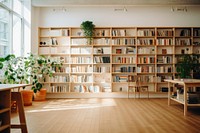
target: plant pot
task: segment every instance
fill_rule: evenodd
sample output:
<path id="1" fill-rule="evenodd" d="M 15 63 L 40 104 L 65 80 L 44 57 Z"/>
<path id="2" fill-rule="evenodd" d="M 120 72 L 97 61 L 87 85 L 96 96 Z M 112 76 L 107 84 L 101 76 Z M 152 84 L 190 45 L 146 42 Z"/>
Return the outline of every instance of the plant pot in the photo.
<path id="1" fill-rule="evenodd" d="M 33 94 L 33 90 L 22 90 L 21 93 L 23 98 L 24 106 L 28 106 L 32 105 Z"/>
<path id="2" fill-rule="evenodd" d="M 41 89 L 39 90 L 41 91 L 37 91 L 35 94 L 34 92 L 34 101 L 42 101 L 46 100 L 46 95 L 47 89 L 43 88 Z"/>

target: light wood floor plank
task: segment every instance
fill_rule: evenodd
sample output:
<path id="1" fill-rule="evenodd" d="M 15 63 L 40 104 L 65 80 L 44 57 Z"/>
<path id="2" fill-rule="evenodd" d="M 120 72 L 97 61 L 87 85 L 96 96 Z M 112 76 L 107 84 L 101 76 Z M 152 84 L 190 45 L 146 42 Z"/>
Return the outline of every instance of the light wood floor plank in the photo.
<path id="1" fill-rule="evenodd" d="M 177 103 L 173 102 L 171 106 L 167 106 L 167 99 L 99 99 L 93 98 L 91 99 L 50 99 L 44 102 L 34 102 L 33 106 L 25 107 L 26 112 L 26 117 L 28 128 L 29 133 L 185 133 L 200 133 L 200 107 L 189 107 L 188 112 L 188 116 L 183 116 L 183 106 Z M 16 114 L 12 114 L 12 123 L 17 123 L 18 119 Z M 12 129 L 12 133 L 20 133 L 20 131 Z"/>

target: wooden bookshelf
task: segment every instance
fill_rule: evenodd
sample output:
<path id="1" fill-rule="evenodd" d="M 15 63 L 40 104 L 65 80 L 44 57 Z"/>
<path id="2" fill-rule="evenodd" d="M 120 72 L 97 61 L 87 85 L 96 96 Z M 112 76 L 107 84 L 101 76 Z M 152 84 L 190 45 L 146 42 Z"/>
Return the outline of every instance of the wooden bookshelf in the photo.
<path id="1" fill-rule="evenodd" d="M 49 56 L 64 64 L 61 70 L 57 70 L 53 77 L 48 80 L 45 84 L 49 93 L 65 93 L 69 94 L 73 92 L 80 93 L 88 93 L 93 92 L 97 93 L 104 92 L 127 92 L 127 79 L 128 75 L 139 75 L 142 77 L 142 81 L 149 86 L 149 91 L 157 93 L 162 93 L 162 87 L 167 87 L 167 83 L 164 82 L 165 79 L 172 79 L 177 76 L 176 67 L 177 58 L 183 54 L 200 54 L 200 27 L 96 27 L 93 39 L 91 45 L 87 44 L 87 40 L 83 35 L 83 31 L 78 27 L 39 27 L 39 38 L 38 47 L 39 54 Z"/>

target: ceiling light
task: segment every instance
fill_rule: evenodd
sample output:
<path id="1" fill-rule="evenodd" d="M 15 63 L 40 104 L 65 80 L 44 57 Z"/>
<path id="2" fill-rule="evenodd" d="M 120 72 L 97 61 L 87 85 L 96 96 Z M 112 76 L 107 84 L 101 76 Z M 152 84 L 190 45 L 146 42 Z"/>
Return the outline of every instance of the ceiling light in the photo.
<path id="1" fill-rule="evenodd" d="M 187 7 L 171 7 L 171 11 L 176 12 L 174 11 L 181 12 L 187 12 Z"/>
<path id="2" fill-rule="evenodd" d="M 122 11 L 127 12 L 128 11 L 126 7 L 122 8 L 115 8 L 114 11 Z"/>
<path id="3" fill-rule="evenodd" d="M 67 12 L 67 9 L 65 8 L 53 8 L 54 13 L 55 12 L 58 11 L 63 12 Z"/>

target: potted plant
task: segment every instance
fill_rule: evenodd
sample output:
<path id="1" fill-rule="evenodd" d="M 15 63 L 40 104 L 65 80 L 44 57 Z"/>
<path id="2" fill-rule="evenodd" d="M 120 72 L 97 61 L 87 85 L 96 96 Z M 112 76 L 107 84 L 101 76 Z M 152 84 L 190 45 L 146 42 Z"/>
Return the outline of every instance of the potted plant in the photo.
<path id="1" fill-rule="evenodd" d="M 43 56 L 38 56 L 31 54 L 27 57 L 16 57 L 13 55 L 9 55 L 4 58 L 0 58 L 0 69 L 3 69 L 4 72 L 3 83 L 16 84 L 21 84 L 23 83 L 32 84 L 32 85 L 31 89 L 27 90 L 21 90 L 24 101 L 24 105 L 32 105 L 32 101 L 33 93 L 34 91 L 34 99 L 37 100 L 45 100 L 46 96 L 46 90 L 41 88 L 44 86 L 41 82 L 44 82 L 46 77 L 51 77 L 53 73 L 54 72 L 52 68 L 56 67 L 60 67 L 62 64 L 51 59 Z M 41 91 L 42 96 L 41 98 L 40 93 Z M 40 98 L 37 98 L 38 94 Z M 28 100 L 25 98 L 29 98 Z"/>
<path id="2" fill-rule="evenodd" d="M 200 55 L 196 54 L 193 54 L 194 65 L 193 66 L 193 78 L 196 79 L 200 79 L 200 61 L 199 63 L 200 59 L 199 61 L 200 57 L 199 59 Z"/>
<path id="3" fill-rule="evenodd" d="M 29 58 L 30 64 L 32 64 L 31 73 L 31 77 L 32 89 L 34 92 L 34 100 L 41 101 L 45 100 L 46 98 L 46 91 L 47 91 L 43 86 L 42 82 L 48 81 L 47 80 L 47 78 L 52 77 L 53 73 L 54 73 L 54 69 L 55 67 L 60 68 L 62 64 L 62 63 L 57 62 L 53 60 L 50 58 L 43 56 L 38 56 L 30 55 Z"/>
<path id="4" fill-rule="evenodd" d="M 192 78 L 191 73 L 193 69 L 194 65 L 194 63 L 192 55 L 186 54 L 182 55 L 179 57 L 179 60 L 176 66 L 176 69 L 178 73 L 178 77 L 182 79 L 183 78 Z"/>
<path id="5" fill-rule="evenodd" d="M 28 64 L 28 59 L 25 57 L 15 57 L 15 55 L 11 54 L 9 55 L 8 55 L 4 58 L 0 58 L 1 65 L 0 69 L 3 69 L 4 74 L 3 75 L 3 81 L 1 81 L 5 84 L 20 84 L 24 83 L 28 84 L 29 82 L 30 68 L 30 64 Z M 33 91 L 29 89 L 30 90 L 25 89 L 27 90 L 22 90 L 21 93 L 23 98 L 24 104 L 25 106 L 32 105 L 32 101 Z"/>
<path id="6" fill-rule="evenodd" d="M 94 38 L 92 38 L 94 34 L 94 30 L 95 26 L 92 21 L 86 21 L 82 22 L 80 26 L 83 31 L 84 35 L 88 40 L 88 44 L 91 44 L 92 43 L 92 39 Z"/>

